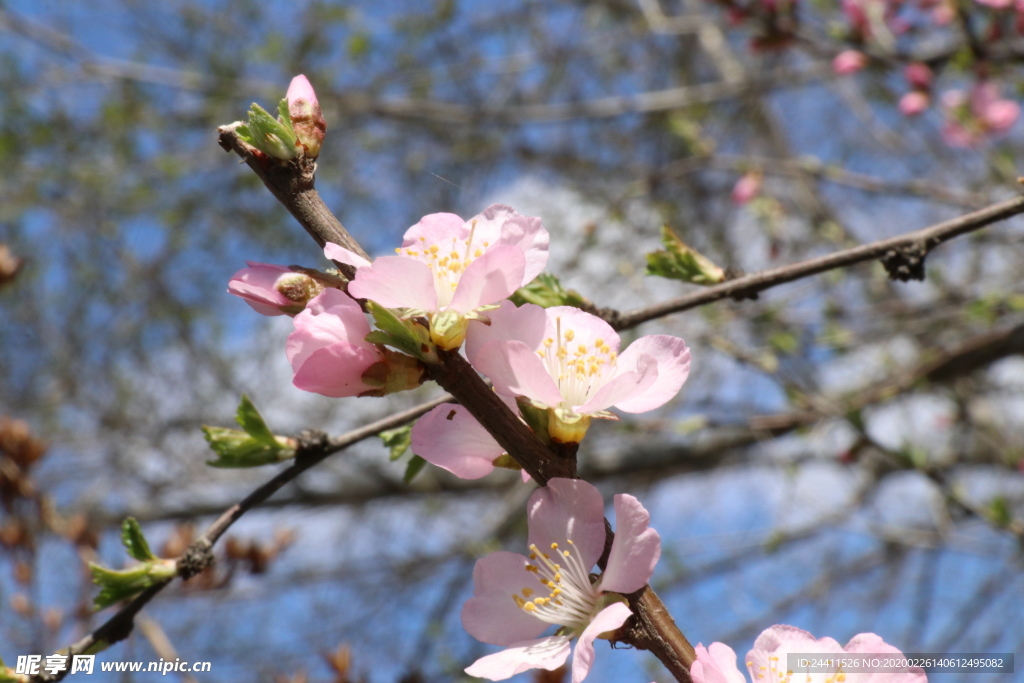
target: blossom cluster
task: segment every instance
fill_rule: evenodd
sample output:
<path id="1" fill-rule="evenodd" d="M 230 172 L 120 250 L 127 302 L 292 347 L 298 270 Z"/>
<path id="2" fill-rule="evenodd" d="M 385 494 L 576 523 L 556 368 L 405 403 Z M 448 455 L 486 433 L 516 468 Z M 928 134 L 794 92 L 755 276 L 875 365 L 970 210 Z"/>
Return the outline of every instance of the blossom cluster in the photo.
<path id="1" fill-rule="evenodd" d="M 336 244 L 325 245 L 325 257 L 355 269 L 350 281 L 314 270 L 251 262 L 231 278 L 228 290 L 263 315 L 291 316 L 293 328 L 285 348 L 297 388 L 331 397 L 379 396 L 419 386 L 429 366 L 451 353 L 464 353 L 472 368 L 488 379 L 503 402 L 546 443 L 572 444 L 583 439 L 593 419 L 618 419 L 611 408 L 628 413 L 646 412 L 664 405 L 678 393 L 690 373 L 690 351 L 682 339 L 664 334 L 641 337 L 625 347 L 614 328 L 598 316 L 571 306 L 515 305 L 509 297 L 540 274 L 547 263 L 549 236 L 539 217 L 526 216 L 497 203 L 467 221 L 451 213 L 429 214 L 407 230 L 396 253 L 371 260 Z M 556 670 L 572 655 L 572 682 L 580 683 L 593 667 L 596 639 L 613 640 L 633 614 L 630 599 L 646 587 L 661 553 L 661 542 L 642 503 L 627 493 L 613 497 L 617 530 L 606 554 L 605 500 L 595 486 L 577 479 L 553 478 L 532 493 L 527 508 L 529 554 L 497 551 L 477 561 L 473 573 L 473 593 L 461 611 L 465 631 L 485 643 L 505 648 L 479 659 L 465 670 L 468 674 L 499 681 L 533 668 Z M 414 453 L 462 478 L 479 478 L 511 460 L 496 439 L 474 419 L 471 406 L 445 404 L 422 417 L 409 434 Z M 786 652 L 872 652 L 895 650 L 870 633 L 856 637 L 845 650 L 829 639 L 816 640 L 797 628 L 776 626 L 763 633 L 746 659 L 754 680 L 791 680 L 779 663 Z M 301 76 L 288 92 L 289 122 L 301 153 L 315 158 L 326 130 L 313 89 Z M 743 679 L 729 646 L 718 643 L 699 648 L 690 672 L 695 683 L 740 683 Z M 752 175 L 749 187 L 736 190 L 738 204 L 757 195 L 761 177 Z M 893 683 L 920 683 L 924 676 L 906 675 Z"/>

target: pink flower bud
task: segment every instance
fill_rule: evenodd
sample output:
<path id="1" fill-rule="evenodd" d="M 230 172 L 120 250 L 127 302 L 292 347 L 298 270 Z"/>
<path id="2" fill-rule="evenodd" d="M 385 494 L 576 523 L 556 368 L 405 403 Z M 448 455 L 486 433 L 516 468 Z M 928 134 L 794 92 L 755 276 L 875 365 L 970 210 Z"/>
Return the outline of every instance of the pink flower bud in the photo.
<path id="1" fill-rule="evenodd" d="M 862 69 L 867 63 L 867 57 L 862 53 L 855 50 L 845 50 L 835 57 L 832 63 L 832 67 L 834 72 L 839 75 L 848 75 L 856 72 Z"/>
<path id="2" fill-rule="evenodd" d="M 904 94 L 899 101 L 899 110 L 905 116 L 915 116 L 920 114 L 926 110 L 930 104 L 930 98 L 928 94 L 924 92 L 915 90 L 911 92 Z"/>
<path id="3" fill-rule="evenodd" d="M 904 73 L 905 78 L 912 88 L 919 90 L 928 90 L 931 86 L 933 79 L 933 74 L 931 69 L 924 63 L 911 63 L 905 68 Z"/>
<path id="4" fill-rule="evenodd" d="M 737 205 L 742 205 L 748 202 L 759 194 L 762 185 L 763 175 L 761 172 L 748 172 L 739 179 L 732 190 L 731 198 L 733 203 Z"/>
<path id="5" fill-rule="evenodd" d="M 286 95 L 290 116 L 298 142 L 304 147 L 306 157 L 315 159 L 318 155 L 325 135 L 326 125 L 315 93 L 308 79 L 303 75 L 298 75 L 292 80 Z"/>
<path id="6" fill-rule="evenodd" d="M 248 267 L 237 271 L 229 281 L 228 292 L 243 299 L 256 311 L 267 316 L 287 315 L 294 316 L 304 309 L 308 301 L 324 290 L 323 285 L 307 275 L 295 272 L 284 266 L 247 261 Z"/>

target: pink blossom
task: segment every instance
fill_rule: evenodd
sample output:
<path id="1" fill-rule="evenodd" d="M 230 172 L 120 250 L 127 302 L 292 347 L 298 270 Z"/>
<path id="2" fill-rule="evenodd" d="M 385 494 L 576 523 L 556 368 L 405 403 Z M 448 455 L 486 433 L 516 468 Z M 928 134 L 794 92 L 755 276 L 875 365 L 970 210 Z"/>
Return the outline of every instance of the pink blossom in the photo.
<path id="1" fill-rule="evenodd" d="M 564 663 L 570 652 L 572 638 L 578 638 L 572 665 L 572 682 L 580 683 L 590 671 L 594 656 L 593 640 L 620 627 L 631 615 L 630 608 L 613 593 L 631 593 L 647 585 L 660 554 L 660 537 L 649 525 L 649 514 L 634 496 L 615 495 L 617 530 L 604 573 L 592 584 L 588 574 L 603 552 L 605 536 L 603 499 L 595 487 L 581 480 L 555 479 L 532 494 L 528 507 L 529 557 L 501 550 L 479 560 L 474 569 L 474 594 L 462 608 L 462 622 L 469 634 L 483 642 L 508 648 L 480 659 L 466 669 L 467 674 L 499 681 L 533 668 L 554 670 Z M 560 626 L 559 635 L 537 638 L 551 625 Z"/>
<path id="2" fill-rule="evenodd" d="M 307 275 L 295 272 L 284 266 L 247 261 L 248 267 L 237 271 L 229 281 L 228 292 L 243 299 L 248 305 L 261 314 L 269 316 L 286 315 L 293 316 L 302 311 L 310 299 L 323 291 L 323 285 Z"/>
<path id="3" fill-rule="evenodd" d="M 286 95 L 289 111 L 289 116 L 296 134 L 297 142 L 302 145 L 306 156 L 315 159 L 318 155 L 325 136 L 326 124 L 316 95 L 308 79 L 303 75 L 298 75 L 292 79 Z"/>
<path id="4" fill-rule="evenodd" d="M 444 349 L 459 348 L 465 336 L 467 320 L 475 318 L 480 311 L 505 299 L 540 273 L 547 262 L 549 237 L 539 218 L 523 216 L 509 207 L 496 204 L 466 222 L 454 214 L 439 213 L 426 216 L 406 232 L 403 243 L 394 256 L 379 257 L 371 263 L 350 251 L 329 242 L 325 248 L 326 257 L 358 267 L 349 289 L 353 296 L 372 300 L 386 308 L 406 309 L 409 314 L 427 315 L 431 320 L 431 338 Z"/>
<path id="5" fill-rule="evenodd" d="M 872 633 L 862 633 L 851 639 L 844 648 L 831 638 L 815 639 L 810 633 L 791 626 L 775 625 L 761 633 L 745 660 L 752 682 L 769 681 L 781 681 L 787 683 L 792 680 L 806 681 L 810 683 L 823 683 L 836 680 L 839 672 L 846 683 L 926 683 L 926 676 L 920 668 L 897 673 L 836 671 L 809 673 L 787 663 L 788 654 L 874 654 L 901 657 L 901 652 Z M 713 643 L 708 649 L 700 645 L 696 649 L 697 659 L 691 667 L 692 683 L 743 683 L 744 677 L 737 666 L 735 651 L 721 643 Z"/>
<path id="6" fill-rule="evenodd" d="M 666 335 L 640 337 L 619 356 L 620 337 L 606 321 L 573 307 L 561 306 L 544 309 L 530 303 L 517 308 L 510 302 L 504 302 L 497 310 L 489 312 L 490 326 L 473 322 L 466 348 L 467 356 L 474 367 L 491 379 L 497 392 L 508 397 L 525 396 L 536 406 L 551 409 L 559 422 L 572 424 L 583 419 L 584 432 L 590 417 L 614 417 L 604 411 L 613 406 L 630 413 L 645 412 L 661 406 L 677 394 L 689 374 L 690 352 L 682 339 Z"/>
<path id="7" fill-rule="evenodd" d="M 358 303 L 338 289 L 326 289 L 310 301 L 305 310 L 294 318 L 295 330 L 287 337 L 286 352 L 294 373 L 293 384 L 300 389 L 332 397 L 363 396 L 377 396 L 419 386 L 424 368 L 414 359 L 365 341 L 365 337 L 370 333 L 370 326 Z"/>
<path id="8" fill-rule="evenodd" d="M 943 136 L 948 145 L 960 147 L 969 147 L 978 145 L 987 137 L 1006 131 L 1016 122 L 1020 115 L 1020 104 L 1000 97 L 998 86 L 990 81 L 980 81 L 973 86 L 968 96 L 961 91 L 949 91 L 943 94 L 942 101 L 947 120 L 946 125 L 943 130 Z"/>
<path id="9" fill-rule="evenodd" d="M 411 431 L 411 445 L 413 453 L 463 479 L 477 479 L 486 476 L 496 467 L 495 461 L 508 455 L 504 449 L 484 427 L 462 405 L 444 404 L 432 410 L 418 420 Z M 503 398 L 507 406 L 518 414 L 518 408 L 513 399 Z M 529 475 L 523 470 L 523 481 L 529 480 Z"/>
<path id="10" fill-rule="evenodd" d="M 927 110 L 930 104 L 930 96 L 925 92 L 915 90 L 904 94 L 901 98 L 898 106 L 901 113 L 906 116 L 916 116 Z"/>
<path id="11" fill-rule="evenodd" d="M 834 72 L 839 75 L 848 75 L 856 72 L 862 69 L 867 63 L 867 57 L 861 52 L 854 50 L 845 50 L 837 55 L 832 62 L 832 67 Z"/>
<path id="12" fill-rule="evenodd" d="M 763 174 L 758 171 L 752 171 L 744 174 L 736 183 L 732 191 L 731 197 L 733 204 L 740 205 L 747 203 L 759 194 L 763 180 Z"/>
<path id="13" fill-rule="evenodd" d="M 916 90 L 928 90 L 931 86 L 933 79 L 933 72 L 926 64 L 919 62 L 908 64 L 904 70 L 904 76 L 909 85 Z"/>

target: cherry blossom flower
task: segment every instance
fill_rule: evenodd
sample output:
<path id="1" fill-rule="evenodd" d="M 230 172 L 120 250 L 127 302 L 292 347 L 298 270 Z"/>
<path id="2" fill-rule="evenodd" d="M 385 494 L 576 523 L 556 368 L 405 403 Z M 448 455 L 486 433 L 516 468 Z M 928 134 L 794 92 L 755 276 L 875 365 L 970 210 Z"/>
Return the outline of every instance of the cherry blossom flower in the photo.
<path id="1" fill-rule="evenodd" d="M 294 318 L 295 330 L 287 337 L 286 352 L 294 373 L 293 382 L 299 389 L 331 397 L 364 396 L 378 396 L 419 386 L 424 368 L 413 358 L 365 341 L 370 329 L 369 323 L 358 303 L 339 290 L 330 287 L 310 301 L 305 310 Z"/>
<path id="2" fill-rule="evenodd" d="M 982 81 L 975 84 L 968 95 L 958 90 L 947 91 L 942 97 L 942 104 L 948 120 L 942 134 L 947 144 L 957 147 L 969 147 L 978 145 L 988 136 L 996 135 L 1010 129 L 1020 116 L 1020 104 L 1001 97 L 997 85 L 989 81 Z"/>
<path id="3" fill-rule="evenodd" d="M 930 106 L 930 96 L 925 92 L 916 90 L 904 94 L 899 101 L 898 107 L 901 113 L 905 116 L 915 116 L 924 112 Z"/>
<path id="4" fill-rule="evenodd" d="M 862 633 L 851 639 L 844 648 L 831 638 L 816 639 L 809 633 L 793 626 L 777 625 L 763 631 L 746 657 L 746 664 L 752 683 L 834 683 L 839 680 L 848 683 L 926 683 L 927 678 L 921 669 L 911 669 L 905 672 L 875 672 L 837 671 L 813 673 L 787 666 L 788 654 L 822 654 L 849 655 L 854 654 L 903 655 L 898 649 L 884 642 L 882 638 L 872 633 Z M 737 666 L 735 652 L 724 643 L 714 643 L 706 648 L 699 644 L 696 649 L 697 659 L 692 665 L 690 671 L 693 683 L 745 683 L 745 678 Z"/>
<path id="5" fill-rule="evenodd" d="M 243 299 L 248 305 L 261 314 L 269 316 L 286 315 L 294 316 L 304 309 L 308 301 L 324 290 L 323 285 L 307 275 L 295 272 L 284 266 L 247 261 L 248 267 L 237 271 L 228 283 L 228 292 Z"/>
<path id="6" fill-rule="evenodd" d="M 635 341 L 620 356 L 618 335 L 608 323 L 596 316 L 568 306 L 545 308 L 530 304 L 517 308 L 510 302 L 505 302 L 496 310 L 489 312 L 490 326 L 473 322 L 466 348 L 467 356 L 475 368 L 492 380 L 496 392 L 508 397 L 524 396 L 536 407 L 549 409 L 553 414 L 550 436 L 559 441 L 580 441 L 592 417 L 615 418 L 606 410 L 612 406 L 629 413 L 645 412 L 661 406 L 677 394 L 689 374 L 690 352 L 682 339 L 666 335 L 645 336 Z"/>
<path id="7" fill-rule="evenodd" d="M 477 479 L 486 476 L 497 466 L 514 467 L 507 454 L 505 450 L 483 426 L 462 405 L 442 404 L 429 412 L 418 420 L 411 431 L 411 445 L 413 453 L 463 479 Z M 518 414 L 518 408 L 513 400 L 502 397 L 508 407 Z M 528 481 L 531 477 L 523 470 L 523 480 Z"/>
<path id="8" fill-rule="evenodd" d="M 303 75 L 298 75 L 292 79 L 286 95 L 290 117 L 296 136 L 297 144 L 302 145 L 306 156 L 315 159 L 318 155 L 325 136 L 326 124 L 316 95 L 308 79 Z"/>
<path id="9" fill-rule="evenodd" d="M 732 202 L 737 205 L 742 205 L 747 203 L 759 194 L 763 183 L 763 173 L 759 171 L 752 171 L 746 173 L 738 180 L 733 189 L 731 195 Z"/>
<path id="10" fill-rule="evenodd" d="M 867 57 L 861 52 L 854 50 L 845 50 L 837 55 L 833 60 L 832 65 L 833 71 L 839 75 L 848 75 L 857 72 L 866 66 L 867 62 Z"/>
<path id="11" fill-rule="evenodd" d="M 354 297 L 370 299 L 387 308 L 407 310 L 407 315 L 427 315 L 431 321 L 431 335 L 434 342 L 446 349 L 458 348 L 465 338 L 467 321 L 478 316 L 480 312 L 510 296 L 515 290 L 534 279 L 547 263 L 549 237 L 539 218 L 523 216 L 508 206 L 494 204 L 467 221 L 447 212 L 427 215 L 406 232 L 402 246 L 396 249 L 396 255 L 376 258 L 372 263 L 348 250 L 329 242 L 324 249 L 328 258 L 357 267 L 356 276 L 348 288 Z"/>
<path id="12" fill-rule="evenodd" d="M 919 62 L 914 62 L 906 66 L 904 70 L 904 77 L 910 86 L 917 90 L 927 91 L 931 86 L 933 81 L 934 75 L 931 69 L 926 64 Z"/>
<path id="13" fill-rule="evenodd" d="M 499 681 L 533 668 L 555 670 L 567 660 L 573 638 L 578 638 L 572 665 L 572 683 L 584 680 L 594 660 L 593 640 L 620 627 L 632 614 L 619 595 L 634 592 L 648 583 L 660 554 L 660 537 L 649 525 L 649 514 L 635 497 L 623 494 L 615 496 L 617 530 L 604 573 L 593 584 L 588 574 L 603 552 L 605 538 L 604 507 L 601 495 L 592 485 L 580 480 L 552 479 L 547 486 L 534 492 L 528 505 L 529 557 L 500 550 L 478 561 L 474 569 L 474 594 L 462 608 L 462 622 L 469 634 L 483 642 L 508 648 L 482 658 L 466 669 L 467 674 Z M 551 624 L 560 627 L 554 635 L 538 638 Z"/>

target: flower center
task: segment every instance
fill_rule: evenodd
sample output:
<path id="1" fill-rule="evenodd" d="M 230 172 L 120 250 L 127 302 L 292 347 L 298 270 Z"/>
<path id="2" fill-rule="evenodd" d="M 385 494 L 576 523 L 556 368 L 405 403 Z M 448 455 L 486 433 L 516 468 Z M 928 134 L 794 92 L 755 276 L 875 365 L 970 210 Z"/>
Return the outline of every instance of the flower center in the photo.
<path id="1" fill-rule="evenodd" d="M 530 559 L 536 563 L 526 565 L 525 570 L 533 574 L 538 582 L 549 592 L 547 596 L 532 597 L 536 591 L 530 587 L 524 587 L 520 594 L 511 595 L 518 606 L 544 622 L 569 627 L 579 632 L 588 625 L 594 613 L 599 594 L 590 581 L 588 569 L 584 564 L 581 555 L 571 540 L 568 540 L 569 550 L 560 550 L 558 543 L 551 543 L 552 554 L 543 553 L 534 545 L 530 544 Z"/>
<path id="2" fill-rule="evenodd" d="M 754 672 L 755 678 L 759 681 L 763 680 L 767 683 L 790 683 L 794 673 L 792 670 L 784 671 L 780 669 L 780 657 L 775 655 L 768 656 L 768 665 L 758 667 L 758 671 Z M 845 674 L 840 670 L 834 675 L 827 678 L 823 683 L 843 683 L 847 680 Z M 750 660 L 746 662 L 749 669 L 752 669 L 753 664 Z M 813 678 L 808 674 L 806 680 L 809 683 Z"/>
<path id="3" fill-rule="evenodd" d="M 464 240 L 454 237 L 432 243 L 426 236 L 419 236 L 420 245 L 396 248 L 396 253 L 415 259 L 428 265 L 432 272 L 439 310 L 446 308 L 450 303 L 462 274 L 475 259 L 483 255 L 490 245 L 486 240 L 477 246 L 473 244 L 477 220 L 473 220 L 469 234 Z"/>
<path id="4" fill-rule="evenodd" d="M 570 328 L 563 332 L 561 317 L 556 317 L 556 337 L 543 340 L 543 347 L 536 352 L 544 362 L 549 374 L 555 379 L 564 402 L 563 407 L 571 408 L 585 404 L 606 381 L 610 371 L 614 371 L 618 354 L 601 338 L 595 340 L 592 346 L 587 344 L 581 339 L 576 343 L 574 330 Z"/>

